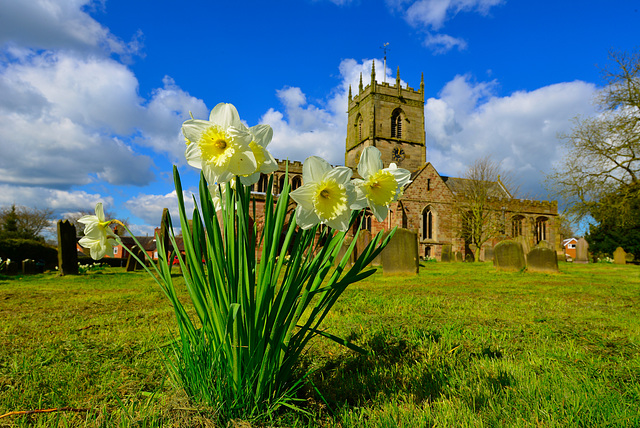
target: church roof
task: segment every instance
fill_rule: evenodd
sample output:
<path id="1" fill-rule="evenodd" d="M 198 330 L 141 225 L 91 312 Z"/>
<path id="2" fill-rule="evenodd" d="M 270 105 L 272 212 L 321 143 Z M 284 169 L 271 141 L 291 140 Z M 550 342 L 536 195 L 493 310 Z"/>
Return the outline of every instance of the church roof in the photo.
<path id="1" fill-rule="evenodd" d="M 442 179 L 453 194 L 457 194 L 463 192 L 468 188 L 468 184 L 471 180 L 462 178 L 450 177 L 445 176 L 441 176 Z M 511 195 L 509 193 L 499 181 L 494 182 L 486 182 L 489 197 L 502 198 L 511 198 Z"/>

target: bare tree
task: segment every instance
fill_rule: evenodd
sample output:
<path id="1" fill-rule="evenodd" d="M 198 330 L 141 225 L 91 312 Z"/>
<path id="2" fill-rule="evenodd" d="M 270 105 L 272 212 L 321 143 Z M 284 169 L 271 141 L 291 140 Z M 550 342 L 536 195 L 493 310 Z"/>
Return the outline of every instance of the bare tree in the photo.
<path id="1" fill-rule="evenodd" d="M 43 240 L 41 234 L 50 224 L 50 220 L 54 214 L 52 209 L 45 209 L 31 208 L 13 205 L 0 210 L 0 236 L 3 238 L 13 238 L 39 240 Z"/>
<path id="2" fill-rule="evenodd" d="M 455 210 L 459 219 L 459 233 L 474 254 L 474 260 L 479 261 L 481 248 L 488 241 L 505 232 L 503 213 L 517 189 L 511 175 L 502 170 L 500 163 L 495 161 L 491 157 L 487 156 L 475 161 L 468 169 L 462 178 L 448 180 L 453 180 L 450 186 L 454 194 L 455 200 Z"/>
<path id="3" fill-rule="evenodd" d="M 630 54 L 610 51 L 611 66 L 603 70 L 603 79 L 607 86 L 598 93 L 596 102 L 601 112 L 596 117 L 576 118 L 571 133 L 561 136 L 567 151 L 565 158 L 548 178 L 556 195 L 563 199 L 567 206 L 567 214 L 577 220 L 590 216 L 601 222 L 605 220 L 624 225 L 632 217 L 629 209 L 640 197 L 640 187 L 638 183 L 640 176 L 640 51 Z"/>

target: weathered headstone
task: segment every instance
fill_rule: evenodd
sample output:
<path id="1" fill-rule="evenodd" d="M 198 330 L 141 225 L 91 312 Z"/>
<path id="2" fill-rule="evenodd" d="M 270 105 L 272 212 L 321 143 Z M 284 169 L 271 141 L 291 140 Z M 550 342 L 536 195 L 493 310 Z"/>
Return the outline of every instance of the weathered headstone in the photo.
<path id="1" fill-rule="evenodd" d="M 506 240 L 501 242 L 494 247 L 494 264 L 499 270 L 510 271 L 520 271 L 526 266 L 523 249 L 522 245 L 518 242 L 513 240 Z"/>
<path id="2" fill-rule="evenodd" d="M 142 269 L 142 265 L 130 254 L 129 254 L 127 259 L 126 270 L 128 272 L 134 271 Z M 141 248 L 136 245 L 134 245 L 131 249 L 134 254 L 142 261 L 145 262 L 145 252 Z"/>
<path id="3" fill-rule="evenodd" d="M 574 261 L 576 263 L 588 263 L 588 249 L 589 245 L 587 241 L 583 238 L 579 238 L 576 244 L 576 257 Z"/>
<path id="4" fill-rule="evenodd" d="M 448 262 L 452 261 L 452 248 L 450 244 L 446 244 L 442 246 L 441 258 L 441 262 Z"/>
<path id="5" fill-rule="evenodd" d="M 632 253 L 626 253 L 625 258 L 626 263 L 630 263 L 634 261 L 634 254 Z"/>
<path id="6" fill-rule="evenodd" d="M 546 248 L 553 250 L 553 248 L 552 244 L 545 240 L 541 240 L 535 247 L 539 247 Z"/>
<path id="7" fill-rule="evenodd" d="M 617 247 L 613 254 L 614 262 L 616 264 L 620 264 L 622 265 L 626 264 L 626 253 L 622 247 Z"/>
<path id="8" fill-rule="evenodd" d="M 464 260 L 462 253 L 460 251 L 456 251 L 455 254 L 455 261 L 458 262 L 463 262 Z"/>
<path id="9" fill-rule="evenodd" d="M 484 248 L 484 261 L 493 261 L 494 257 L 494 248 L 490 246 Z"/>
<path id="10" fill-rule="evenodd" d="M 35 261 L 31 259 L 26 259 L 22 261 L 22 273 L 26 275 L 31 275 L 36 273 L 36 268 Z"/>
<path id="11" fill-rule="evenodd" d="M 416 275 L 419 271 L 419 259 L 417 233 L 399 227 L 390 241 L 381 254 L 383 270 L 384 275 L 405 274 L 411 274 Z"/>
<path id="12" fill-rule="evenodd" d="M 542 246 L 537 246 L 529 252 L 527 256 L 527 270 L 534 272 L 543 272 L 547 273 L 558 272 L 558 264 L 556 252 L 552 249 Z"/>
<path id="13" fill-rule="evenodd" d="M 530 250 L 530 246 L 528 240 L 523 236 L 521 235 L 514 238 L 514 241 L 519 243 L 525 256 L 525 264 L 526 262 L 526 256 Z"/>
<path id="14" fill-rule="evenodd" d="M 372 235 L 370 231 L 366 229 L 364 229 L 359 232 L 356 242 L 354 253 L 354 261 L 358 259 L 372 240 Z"/>
<path id="15" fill-rule="evenodd" d="M 78 260 L 77 255 L 78 251 L 77 247 L 76 230 L 74 225 L 67 220 L 60 220 L 57 222 L 58 244 L 58 267 L 60 275 L 78 275 Z"/>

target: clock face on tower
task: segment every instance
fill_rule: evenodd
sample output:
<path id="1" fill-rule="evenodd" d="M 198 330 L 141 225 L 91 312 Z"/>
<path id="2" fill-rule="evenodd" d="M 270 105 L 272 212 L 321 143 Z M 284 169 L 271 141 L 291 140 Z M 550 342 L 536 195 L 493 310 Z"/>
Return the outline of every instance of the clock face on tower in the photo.
<path id="1" fill-rule="evenodd" d="M 392 151 L 392 160 L 395 162 L 402 162 L 405 158 L 405 153 L 403 149 L 399 147 L 395 147 Z"/>

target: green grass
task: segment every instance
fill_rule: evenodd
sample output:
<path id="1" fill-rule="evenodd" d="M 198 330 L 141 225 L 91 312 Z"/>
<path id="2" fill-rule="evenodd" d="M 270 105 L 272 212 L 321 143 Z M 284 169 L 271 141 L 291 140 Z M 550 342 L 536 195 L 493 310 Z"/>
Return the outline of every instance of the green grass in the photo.
<path id="1" fill-rule="evenodd" d="M 273 421 L 252 424 L 236 421 L 230 426 L 415 427 L 427 426 L 640 427 L 640 267 L 602 264 L 588 265 L 561 264 L 561 274 L 497 273 L 490 264 L 455 264 L 429 263 L 423 266 L 419 277 L 385 277 L 378 273 L 369 280 L 349 287 L 324 325 L 328 331 L 373 351 L 369 356 L 358 355 L 327 340 L 317 339 L 304 357 L 301 370 L 314 370 L 300 396 L 310 417 L 290 412 L 277 415 Z M 0 415 L 13 411 L 68 407 L 84 410 L 0 418 L 0 427 L 27 426 L 175 426 L 196 427 L 217 426 L 215 409 L 195 407 L 167 376 L 158 347 L 170 338 L 169 330 L 174 327 L 173 312 L 159 289 L 145 273 L 126 273 L 116 268 L 75 277 L 60 277 L 50 274 L 14 278 L 0 277 Z"/>

